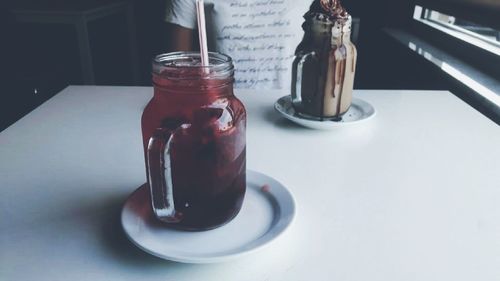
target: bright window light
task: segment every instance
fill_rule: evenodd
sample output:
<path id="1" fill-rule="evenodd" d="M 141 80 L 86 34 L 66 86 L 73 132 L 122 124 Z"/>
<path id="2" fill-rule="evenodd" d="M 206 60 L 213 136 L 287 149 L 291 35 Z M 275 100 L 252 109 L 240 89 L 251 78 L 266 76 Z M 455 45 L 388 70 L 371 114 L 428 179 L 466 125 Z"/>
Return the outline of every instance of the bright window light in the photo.
<path id="1" fill-rule="evenodd" d="M 419 21 L 469 43 L 486 50 L 496 55 L 500 56 L 500 31 L 492 28 L 480 25 L 449 15 L 429 9 L 424 8 L 421 6 L 416 6 L 414 12 L 414 19 Z"/>

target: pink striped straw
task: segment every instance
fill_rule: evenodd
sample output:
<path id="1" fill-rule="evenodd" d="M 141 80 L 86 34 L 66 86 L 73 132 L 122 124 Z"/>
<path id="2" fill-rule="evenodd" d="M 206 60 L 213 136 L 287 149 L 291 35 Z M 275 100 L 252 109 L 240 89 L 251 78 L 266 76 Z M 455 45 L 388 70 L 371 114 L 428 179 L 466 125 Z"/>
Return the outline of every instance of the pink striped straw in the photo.
<path id="1" fill-rule="evenodd" d="M 205 13 L 204 6 L 204 0 L 196 0 L 197 17 L 198 23 L 199 38 L 200 48 L 201 62 L 202 66 L 209 66 L 209 62 L 207 42 L 206 27 Z M 205 68 L 205 73 L 209 73 L 209 69 Z"/>

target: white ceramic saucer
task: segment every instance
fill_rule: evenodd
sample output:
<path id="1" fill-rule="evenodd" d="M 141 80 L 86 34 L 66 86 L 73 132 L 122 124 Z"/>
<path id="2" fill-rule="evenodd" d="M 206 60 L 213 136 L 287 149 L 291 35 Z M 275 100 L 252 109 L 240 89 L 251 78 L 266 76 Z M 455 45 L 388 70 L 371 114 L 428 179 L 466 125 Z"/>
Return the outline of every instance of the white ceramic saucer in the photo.
<path id="1" fill-rule="evenodd" d="M 253 171 L 247 171 L 247 189 L 241 211 L 232 221 L 225 225 L 213 230 L 198 232 L 181 231 L 169 228 L 155 218 L 150 206 L 150 197 L 147 185 L 141 186 L 128 198 L 122 210 L 121 217 L 122 226 L 129 239 L 138 247 L 151 254 L 164 259 L 180 262 L 191 263 L 209 263 L 226 261 L 255 251 L 270 243 L 285 231 L 291 224 L 295 214 L 295 202 L 291 193 L 281 184 L 269 176 Z"/>
<path id="2" fill-rule="evenodd" d="M 324 119 L 322 122 L 319 118 L 310 116 L 296 112 L 292 104 L 291 96 L 287 95 L 277 100 L 275 104 L 275 109 L 286 118 L 302 126 L 314 129 L 325 130 L 330 130 L 353 125 L 369 120 L 375 116 L 376 112 L 373 106 L 367 102 L 358 98 L 353 98 L 350 109 L 343 115 L 341 120 Z"/>

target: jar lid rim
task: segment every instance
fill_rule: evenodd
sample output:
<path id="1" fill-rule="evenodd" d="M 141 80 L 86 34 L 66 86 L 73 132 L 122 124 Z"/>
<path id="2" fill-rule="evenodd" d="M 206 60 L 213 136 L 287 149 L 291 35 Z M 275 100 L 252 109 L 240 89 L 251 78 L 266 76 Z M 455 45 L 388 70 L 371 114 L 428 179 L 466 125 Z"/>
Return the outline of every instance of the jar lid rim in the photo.
<path id="1" fill-rule="evenodd" d="M 233 62 L 231 57 L 227 55 L 221 53 L 215 52 L 209 52 L 209 57 L 210 65 L 201 65 L 201 54 L 198 52 L 187 52 L 181 51 L 179 52 L 175 52 L 160 54 L 156 56 L 153 60 L 153 70 L 178 69 L 191 69 L 195 68 L 202 69 L 208 69 L 214 71 L 221 70 L 225 70 L 233 67 Z"/>

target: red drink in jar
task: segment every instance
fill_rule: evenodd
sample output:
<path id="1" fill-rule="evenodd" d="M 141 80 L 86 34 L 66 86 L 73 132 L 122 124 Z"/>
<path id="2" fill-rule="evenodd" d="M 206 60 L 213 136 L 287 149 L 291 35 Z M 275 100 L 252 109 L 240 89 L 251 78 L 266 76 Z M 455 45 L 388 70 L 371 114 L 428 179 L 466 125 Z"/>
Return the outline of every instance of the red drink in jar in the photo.
<path id="1" fill-rule="evenodd" d="M 233 74 L 234 70 L 231 59 L 227 56 L 215 53 L 209 53 L 210 66 L 201 66 L 199 53 L 178 52 L 157 56 L 153 63 L 154 96 L 143 112 L 142 121 L 142 129 L 147 170 L 153 210 L 156 217 L 174 227 L 189 230 L 205 230 L 215 228 L 228 222 L 238 214 L 242 204 L 246 188 L 246 113 L 243 105 L 233 94 Z"/>

